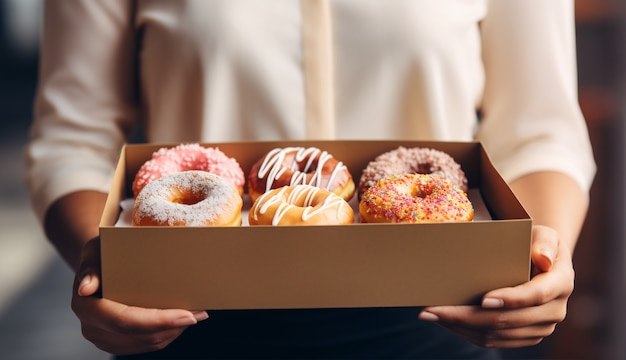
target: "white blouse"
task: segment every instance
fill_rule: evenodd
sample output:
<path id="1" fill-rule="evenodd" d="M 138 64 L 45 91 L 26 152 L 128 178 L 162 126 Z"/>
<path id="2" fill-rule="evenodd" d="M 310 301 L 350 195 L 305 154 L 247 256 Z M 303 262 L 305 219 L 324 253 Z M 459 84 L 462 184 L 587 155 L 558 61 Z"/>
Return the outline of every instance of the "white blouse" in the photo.
<path id="1" fill-rule="evenodd" d="M 36 211 L 41 220 L 48 206 L 61 196 L 78 190 L 108 191 L 119 149 L 139 125 L 150 142 L 165 142 L 309 139 L 388 139 L 482 141 L 502 175 L 508 180 L 536 171 L 551 170 L 567 174 L 588 190 L 594 175 L 595 167 L 586 127 L 577 102 L 573 0 L 283 0 L 154 0 L 150 1 L 70 0 L 45 2 L 39 85 L 35 103 L 35 118 L 27 150 L 27 179 Z"/>

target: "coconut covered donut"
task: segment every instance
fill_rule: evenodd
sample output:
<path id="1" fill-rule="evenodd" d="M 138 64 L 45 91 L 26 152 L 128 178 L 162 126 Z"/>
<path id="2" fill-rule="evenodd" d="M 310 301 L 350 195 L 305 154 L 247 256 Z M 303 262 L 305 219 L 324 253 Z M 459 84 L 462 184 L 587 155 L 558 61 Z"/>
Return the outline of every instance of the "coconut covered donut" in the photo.
<path id="1" fill-rule="evenodd" d="M 378 181 L 390 175 L 419 174 L 429 174 L 435 177 L 441 178 L 455 185 L 465 192 L 468 190 L 468 183 L 465 174 L 460 165 L 447 153 L 434 149 L 418 147 L 412 148 L 400 147 L 396 149 L 382 154 L 378 156 L 372 161 L 368 165 L 363 171 L 359 181 L 358 192 L 359 199 L 368 187 L 373 185 Z"/>
<path id="2" fill-rule="evenodd" d="M 243 187 L 245 183 L 245 175 L 239 164 L 234 158 L 230 158 L 217 148 L 210 148 L 204 147 L 198 144 L 182 144 L 171 148 L 162 148 L 152 154 L 151 159 L 145 162 L 138 171 L 135 176 L 132 186 L 133 194 L 136 198 L 142 188 L 152 181 L 178 172 L 193 170 L 200 170 L 212 173 L 221 176 L 231 182 L 238 190 L 241 196 L 243 193 Z"/>
<path id="3" fill-rule="evenodd" d="M 293 185 L 271 190 L 261 195 L 254 203 L 249 213 L 249 225 L 272 225 L 276 226 L 289 225 L 335 225 L 350 224 L 354 222 L 354 212 L 348 203 L 338 195 L 324 189 L 308 185 Z"/>
<path id="4" fill-rule="evenodd" d="M 473 221 L 474 213 L 473 207 L 466 193 L 453 184 L 434 176 L 423 174 L 407 174 L 399 176 L 392 175 L 380 180 L 364 192 L 359 203 L 359 222 L 366 223 L 411 223 L 461 221 Z"/>
<path id="5" fill-rule="evenodd" d="M 248 174 L 248 192 L 253 202 L 262 194 L 270 190 L 289 185 L 305 184 L 325 189 L 338 195 L 347 201 L 354 195 L 355 185 L 351 175 L 346 166 L 327 152 L 314 147 L 288 147 L 284 148 L 276 148 L 270 151 L 255 163 Z"/>
<path id="6" fill-rule="evenodd" d="M 132 215 L 132 224 L 139 226 L 238 226 L 242 224 L 241 210 L 243 201 L 237 189 L 232 183 L 217 175 L 202 171 L 191 170 L 177 173 L 154 180 L 144 187 L 135 200 Z"/>

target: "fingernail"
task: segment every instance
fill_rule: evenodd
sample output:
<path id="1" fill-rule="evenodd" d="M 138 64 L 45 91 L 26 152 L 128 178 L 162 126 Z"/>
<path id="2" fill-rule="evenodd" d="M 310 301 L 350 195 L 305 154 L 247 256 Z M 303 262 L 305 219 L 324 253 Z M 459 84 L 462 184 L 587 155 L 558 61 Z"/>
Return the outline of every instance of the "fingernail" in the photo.
<path id="1" fill-rule="evenodd" d="M 550 262 L 550 264 L 553 264 L 553 257 L 551 252 L 547 250 L 541 250 L 540 253 L 547 258 Z"/>
<path id="2" fill-rule="evenodd" d="M 80 286 L 83 286 L 89 284 L 91 282 L 92 278 L 90 274 L 86 274 L 82 279 L 80 283 Z"/>
<path id="3" fill-rule="evenodd" d="M 504 306 L 504 302 L 502 299 L 490 298 L 484 298 L 482 302 L 482 306 L 483 308 L 494 309 L 501 308 Z"/>
<path id="4" fill-rule="evenodd" d="M 434 322 L 439 321 L 439 317 L 437 315 L 427 311 L 423 311 L 419 314 L 418 318 L 421 320 L 425 321 Z"/>
<path id="5" fill-rule="evenodd" d="M 182 327 L 185 326 L 189 326 L 193 325 L 197 323 L 197 321 L 194 317 L 190 317 L 187 316 L 179 318 L 173 321 L 174 325 L 174 326 L 178 326 Z"/>
<path id="6" fill-rule="evenodd" d="M 90 274 L 86 274 L 81 280 L 78 287 L 78 293 L 81 297 L 82 296 L 82 292 L 81 290 L 83 287 L 88 285 L 92 280 L 92 276 Z"/>
<path id="7" fill-rule="evenodd" d="M 208 319 L 209 316 L 207 312 L 205 311 L 192 311 L 192 313 L 196 321 L 202 321 Z"/>

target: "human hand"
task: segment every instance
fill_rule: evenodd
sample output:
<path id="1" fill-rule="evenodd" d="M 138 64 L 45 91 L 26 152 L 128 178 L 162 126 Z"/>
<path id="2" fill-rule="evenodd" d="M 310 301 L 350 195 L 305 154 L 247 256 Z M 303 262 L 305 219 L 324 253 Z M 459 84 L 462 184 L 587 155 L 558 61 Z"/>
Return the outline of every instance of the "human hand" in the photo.
<path id="1" fill-rule="evenodd" d="M 83 336 L 104 351 L 118 355 L 149 352 L 159 350 L 165 347 L 177 338 L 187 327 L 207 318 L 208 314 L 204 311 L 195 312 L 177 309 L 151 309 L 129 306 L 96 296 L 100 288 L 100 253 L 99 238 L 94 238 L 85 245 L 82 251 L 80 265 L 75 277 L 73 289 L 72 304 L 72 309 L 81 322 Z"/>
<path id="2" fill-rule="evenodd" d="M 567 308 L 567 302 L 573 290 L 574 276 L 571 254 L 566 245 L 559 241 L 558 234 L 553 229 L 543 226 L 534 226 L 532 232 L 531 258 L 533 265 L 533 275 L 530 281 L 515 287 L 496 289 L 484 295 L 481 306 L 444 306 L 426 307 L 418 317 L 423 320 L 436 322 L 475 344 L 485 347 L 513 348 L 535 345 L 554 332 L 557 325 L 565 319 Z"/>

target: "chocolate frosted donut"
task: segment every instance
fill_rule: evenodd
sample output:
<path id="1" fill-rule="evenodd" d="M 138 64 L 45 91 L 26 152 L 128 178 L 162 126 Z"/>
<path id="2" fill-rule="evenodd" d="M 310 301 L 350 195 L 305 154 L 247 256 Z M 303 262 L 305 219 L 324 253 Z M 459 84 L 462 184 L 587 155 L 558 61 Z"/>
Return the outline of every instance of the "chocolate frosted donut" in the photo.
<path id="1" fill-rule="evenodd" d="M 435 149 L 418 147 L 412 148 L 399 147 L 398 149 L 387 152 L 380 155 L 373 160 L 368 165 L 363 171 L 359 182 L 358 191 L 359 198 L 370 187 L 380 180 L 390 175 L 421 174 L 428 174 L 445 180 L 455 185 L 465 192 L 468 190 L 467 179 L 464 172 L 461 167 L 449 154 Z"/>
<path id="2" fill-rule="evenodd" d="M 275 148 L 268 152 L 253 165 L 248 175 L 248 194 L 253 202 L 264 193 L 274 189 L 289 185 L 305 184 L 325 189 L 338 195 L 348 202 L 355 193 L 355 184 L 349 171 L 344 163 L 336 159 L 328 152 L 315 147 L 287 147 L 283 148 Z"/>

